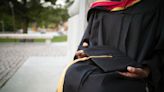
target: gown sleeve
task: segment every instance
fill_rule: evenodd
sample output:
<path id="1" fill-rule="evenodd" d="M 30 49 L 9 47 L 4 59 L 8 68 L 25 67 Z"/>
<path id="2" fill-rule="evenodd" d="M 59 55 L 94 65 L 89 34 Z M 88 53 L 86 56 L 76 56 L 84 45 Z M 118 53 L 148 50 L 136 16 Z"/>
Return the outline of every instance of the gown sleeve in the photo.
<path id="1" fill-rule="evenodd" d="M 161 68 L 160 66 L 161 70 L 161 76 L 162 80 L 160 84 L 161 86 L 160 85 L 161 91 L 162 92 L 164 92 L 164 8 L 163 4 L 164 6 L 164 1 L 162 0 L 161 1 L 161 11 L 162 11 L 161 15 L 162 13 L 161 17 L 160 21 L 161 19 L 160 25 L 161 23 L 161 32 L 160 36 L 161 34 L 160 38 L 158 46 L 157 44 L 157 49 L 160 51 L 159 56 L 160 54 L 161 64 Z"/>
<path id="2" fill-rule="evenodd" d="M 91 14 L 87 20 L 88 20 L 88 24 L 83 36 L 83 37 L 79 45 L 78 50 L 84 50 L 86 48 L 83 48 L 82 44 L 84 43 L 82 42 L 87 42 L 89 45 L 89 41 L 90 33 L 92 29 L 92 25 L 94 21 L 94 16 L 96 15 L 92 14 Z"/>
<path id="3" fill-rule="evenodd" d="M 148 79 L 153 86 L 154 88 L 155 86 L 155 92 L 164 92 L 164 11 L 163 0 L 161 0 L 160 14 L 159 21 L 159 25 L 156 31 L 158 31 L 157 34 L 156 38 L 157 37 L 156 43 L 157 42 L 154 48 L 153 53 L 151 56 L 151 58 L 150 58 L 144 62 L 144 63 L 150 67 L 151 71 L 151 73 Z"/>
<path id="4" fill-rule="evenodd" d="M 159 86 L 160 84 L 159 88 L 161 89 L 160 92 L 164 92 L 164 8 L 163 4 L 164 6 L 164 1 L 162 0 L 161 1 L 161 11 L 160 20 L 159 24 L 160 24 L 159 28 L 160 32 L 159 35 L 160 35 L 158 43 L 156 47 L 156 52 L 157 50 L 160 60 L 160 67 L 159 70 L 160 68 L 161 78 L 160 82 Z"/>

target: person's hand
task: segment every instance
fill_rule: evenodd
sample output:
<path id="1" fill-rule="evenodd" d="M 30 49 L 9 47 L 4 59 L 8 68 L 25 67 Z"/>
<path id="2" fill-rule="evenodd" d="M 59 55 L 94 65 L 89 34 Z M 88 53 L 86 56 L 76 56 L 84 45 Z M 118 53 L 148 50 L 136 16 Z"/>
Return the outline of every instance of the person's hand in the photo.
<path id="1" fill-rule="evenodd" d="M 75 54 L 76 58 L 80 58 L 87 57 L 87 56 L 84 52 L 83 50 L 78 50 Z M 87 48 L 89 46 L 87 42 L 83 42 L 82 46 L 85 48 Z"/>
<path id="2" fill-rule="evenodd" d="M 80 59 L 79 58 L 87 57 L 87 55 L 85 54 L 83 50 L 80 50 L 75 53 L 76 58 Z"/>
<path id="3" fill-rule="evenodd" d="M 123 76 L 131 78 L 141 78 L 142 79 L 143 78 L 147 78 L 148 77 L 150 73 L 150 69 L 148 67 L 142 68 L 137 68 L 129 66 L 127 68 L 128 72 L 119 72 L 119 74 L 121 74 Z"/>

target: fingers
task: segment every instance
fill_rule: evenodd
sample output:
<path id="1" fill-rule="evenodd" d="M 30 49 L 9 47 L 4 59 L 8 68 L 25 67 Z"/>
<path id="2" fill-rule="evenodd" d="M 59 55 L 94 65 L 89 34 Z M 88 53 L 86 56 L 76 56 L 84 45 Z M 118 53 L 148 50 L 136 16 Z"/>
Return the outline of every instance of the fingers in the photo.
<path id="1" fill-rule="evenodd" d="M 80 50 L 76 52 L 75 56 L 78 58 L 82 58 L 87 56 L 84 52 L 83 50 Z"/>
<path id="2" fill-rule="evenodd" d="M 136 74 L 128 72 L 119 72 L 119 74 L 121 74 L 123 76 L 131 78 L 138 78 L 140 77 Z"/>
<path id="3" fill-rule="evenodd" d="M 128 65 L 127 69 L 130 73 L 134 73 L 138 74 L 143 73 L 143 69 L 139 68 L 136 68 L 129 66 Z"/>
<path id="4" fill-rule="evenodd" d="M 82 58 L 87 56 L 84 52 L 83 50 L 80 50 L 76 52 L 75 55 L 77 58 Z M 85 48 L 87 48 L 89 46 L 87 42 L 83 42 L 82 46 Z"/>
<path id="5" fill-rule="evenodd" d="M 81 45 L 85 48 L 87 48 L 89 46 L 87 42 L 83 42 L 83 45 Z"/>
<path id="6" fill-rule="evenodd" d="M 135 78 L 144 78 L 148 77 L 148 76 L 150 72 L 148 71 L 151 71 L 147 68 L 142 68 L 144 69 L 140 68 L 137 68 L 129 66 L 127 68 L 128 72 L 119 72 L 120 74 L 126 77 Z"/>
<path id="7" fill-rule="evenodd" d="M 143 68 L 138 68 L 130 67 L 131 66 L 127 67 L 127 70 L 130 72 L 138 75 L 138 77 L 145 78 L 143 77 L 148 77 L 148 76 L 150 72 L 150 71 L 147 67 Z"/>

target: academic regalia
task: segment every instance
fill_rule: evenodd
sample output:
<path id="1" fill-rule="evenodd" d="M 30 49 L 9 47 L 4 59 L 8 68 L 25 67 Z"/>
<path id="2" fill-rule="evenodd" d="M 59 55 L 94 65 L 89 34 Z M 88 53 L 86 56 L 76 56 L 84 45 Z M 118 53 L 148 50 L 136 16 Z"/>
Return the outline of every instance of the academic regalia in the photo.
<path id="1" fill-rule="evenodd" d="M 136 63 L 131 66 L 141 67 L 141 68 L 145 66 L 150 68 L 151 72 L 148 78 L 143 79 L 127 78 L 119 74 L 117 70 L 113 71 L 113 69 L 116 67 L 109 64 L 110 59 L 98 59 L 102 61 L 98 62 L 93 59 L 88 59 L 84 62 L 79 62 L 72 65 L 68 68 L 65 77 L 63 89 L 63 92 L 149 92 L 147 91 L 154 92 L 164 92 L 162 88 L 164 87 L 164 45 L 164 15 L 163 0 L 141 0 L 141 1 L 136 3 L 136 4 L 125 9 L 121 9 L 120 11 L 112 11 L 113 8 L 99 6 L 99 4 L 92 6 L 88 13 L 88 27 L 87 27 L 78 50 L 84 50 L 88 54 L 98 55 L 92 49 L 90 54 L 87 49 L 90 48 L 90 49 L 100 47 L 105 49 L 103 54 L 106 53 L 111 53 L 117 56 L 126 57 L 118 60 L 116 56 L 115 61 L 132 61 Z M 82 47 L 83 42 L 89 43 L 89 47 L 87 48 Z M 95 49 L 95 50 L 99 53 L 99 50 Z"/>

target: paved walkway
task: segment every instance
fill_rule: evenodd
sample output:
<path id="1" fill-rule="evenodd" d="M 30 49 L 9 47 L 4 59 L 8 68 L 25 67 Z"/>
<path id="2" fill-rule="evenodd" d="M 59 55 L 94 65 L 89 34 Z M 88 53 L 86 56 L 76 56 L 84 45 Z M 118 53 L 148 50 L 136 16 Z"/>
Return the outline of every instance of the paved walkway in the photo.
<path id="1" fill-rule="evenodd" d="M 16 73 L 7 83 L 0 91 L 1 92 L 56 92 L 56 88 L 59 77 L 63 69 L 67 62 L 66 61 L 66 57 L 30 57 Z"/>
<path id="2" fill-rule="evenodd" d="M 66 43 L 57 43 L 53 44 L 37 43 L 0 43 L 0 87 L 2 87 L 7 81 L 7 80 L 11 78 L 13 74 L 15 74 L 16 71 L 28 58 L 32 56 L 41 57 L 51 57 L 66 56 L 66 50 L 67 52 Z M 48 61 L 50 60 L 48 59 L 47 59 Z"/>

